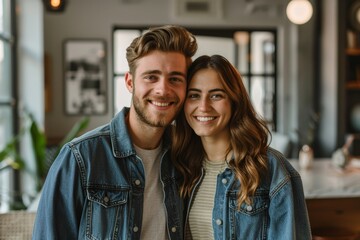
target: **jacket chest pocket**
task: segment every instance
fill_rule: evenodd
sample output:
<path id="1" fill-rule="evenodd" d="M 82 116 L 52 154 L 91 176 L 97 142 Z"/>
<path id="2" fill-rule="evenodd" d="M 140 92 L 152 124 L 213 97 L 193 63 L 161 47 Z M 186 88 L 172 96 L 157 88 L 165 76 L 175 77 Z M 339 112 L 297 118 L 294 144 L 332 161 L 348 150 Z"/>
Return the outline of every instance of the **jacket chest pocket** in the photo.
<path id="1" fill-rule="evenodd" d="M 129 209 L 128 210 L 129 189 L 118 189 L 114 190 L 114 188 L 92 188 L 87 190 L 88 203 L 86 211 L 87 216 L 86 217 L 86 234 L 89 239 L 122 239 L 127 230 L 126 224 L 128 219 L 128 215 Z"/>
<path id="2" fill-rule="evenodd" d="M 237 203 L 237 196 L 235 192 L 229 195 L 230 199 L 229 204 L 230 213 L 229 214 L 230 228 L 232 239 L 263 239 L 266 235 L 266 230 L 268 223 L 268 219 L 269 198 L 267 192 L 257 191 L 254 197 L 251 198 L 252 202 L 250 203 L 252 204 L 242 203 L 239 210 Z"/>

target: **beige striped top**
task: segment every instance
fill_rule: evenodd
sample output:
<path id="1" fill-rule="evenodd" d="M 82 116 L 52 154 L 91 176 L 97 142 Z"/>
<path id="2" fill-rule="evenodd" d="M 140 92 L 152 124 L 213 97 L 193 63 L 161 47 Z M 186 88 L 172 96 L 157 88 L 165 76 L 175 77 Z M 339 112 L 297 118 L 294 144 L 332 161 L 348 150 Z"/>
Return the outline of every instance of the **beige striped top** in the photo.
<path id="1" fill-rule="evenodd" d="M 193 240 L 204 239 L 214 239 L 213 233 L 212 220 L 212 213 L 214 206 L 214 199 L 215 195 L 217 178 L 218 174 L 224 171 L 227 166 L 226 162 L 220 163 L 213 163 L 205 159 L 204 163 L 205 175 L 201 184 L 194 198 L 189 215 L 189 226 L 191 234 Z"/>

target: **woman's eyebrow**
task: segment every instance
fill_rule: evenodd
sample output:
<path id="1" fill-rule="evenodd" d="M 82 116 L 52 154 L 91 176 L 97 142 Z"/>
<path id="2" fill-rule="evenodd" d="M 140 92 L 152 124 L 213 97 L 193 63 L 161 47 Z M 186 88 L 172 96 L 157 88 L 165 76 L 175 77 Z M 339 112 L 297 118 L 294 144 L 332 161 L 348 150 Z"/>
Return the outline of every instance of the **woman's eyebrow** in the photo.
<path id="1" fill-rule="evenodd" d="M 207 92 L 211 93 L 209 92 L 215 92 L 220 91 L 221 92 L 225 92 L 225 90 L 224 89 L 216 88 L 214 89 L 212 89 Z"/>
<path id="2" fill-rule="evenodd" d="M 225 94 L 225 90 L 220 88 L 214 88 L 216 89 L 212 89 L 208 91 L 209 93 L 214 92 L 221 91 L 219 92 L 224 92 Z M 202 92 L 200 89 L 196 88 L 189 88 L 188 91 Z"/>

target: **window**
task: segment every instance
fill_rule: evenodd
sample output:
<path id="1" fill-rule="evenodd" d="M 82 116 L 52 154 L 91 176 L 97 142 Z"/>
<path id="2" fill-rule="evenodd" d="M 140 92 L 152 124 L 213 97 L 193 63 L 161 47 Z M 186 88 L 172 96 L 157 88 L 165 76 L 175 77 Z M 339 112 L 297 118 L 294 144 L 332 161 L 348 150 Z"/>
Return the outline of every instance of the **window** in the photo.
<path id="1" fill-rule="evenodd" d="M 13 64 L 15 53 L 14 43 L 15 41 L 13 34 L 13 24 L 11 20 L 15 17 L 14 10 L 14 1 L 10 0 L 0 0 L 0 149 L 2 149 L 9 140 L 17 133 L 16 118 L 16 95 L 15 88 L 16 84 L 14 74 L 14 64 Z M 0 211 L 6 210 L 9 199 L 6 199 L 10 190 L 10 185 L 11 171 L 8 169 L 3 170 L 0 161 Z"/>
<path id="2" fill-rule="evenodd" d="M 265 119 L 270 129 L 276 130 L 276 84 L 277 80 L 276 51 L 276 29 L 269 29 L 263 30 L 259 29 L 228 29 L 224 28 L 218 29 L 206 29 L 188 28 L 196 37 L 199 45 L 197 53 L 194 58 L 204 54 L 208 55 L 219 54 L 224 56 L 238 68 L 243 78 L 244 82 L 256 111 Z M 114 29 L 113 35 L 114 47 L 114 74 L 114 114 L 121 110 L 123 106 L 130 106 L 131 95 L 127 91 L 124 85 L 124 76 L 128 68 L 126 58 L 126 48 L 135 37 L 141 34 L 145 27 L 133 28 L 125 28 L 119 27 Z"/>

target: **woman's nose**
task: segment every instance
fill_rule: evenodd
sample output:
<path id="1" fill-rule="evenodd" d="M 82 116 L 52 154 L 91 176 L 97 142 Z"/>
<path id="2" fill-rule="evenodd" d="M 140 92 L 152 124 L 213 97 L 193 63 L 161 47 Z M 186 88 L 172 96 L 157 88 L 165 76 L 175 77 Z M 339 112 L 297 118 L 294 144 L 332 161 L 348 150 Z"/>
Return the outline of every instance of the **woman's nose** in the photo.
<path id="1" fill-rule="evenodd" d="M 198 109 L 199 107 L 199 110 L 203 111 L 207 111 L 210 107 L 210 102 L 208 98 L 206 97 L 204 97 L 200 99 L 199 105 Z"/>

